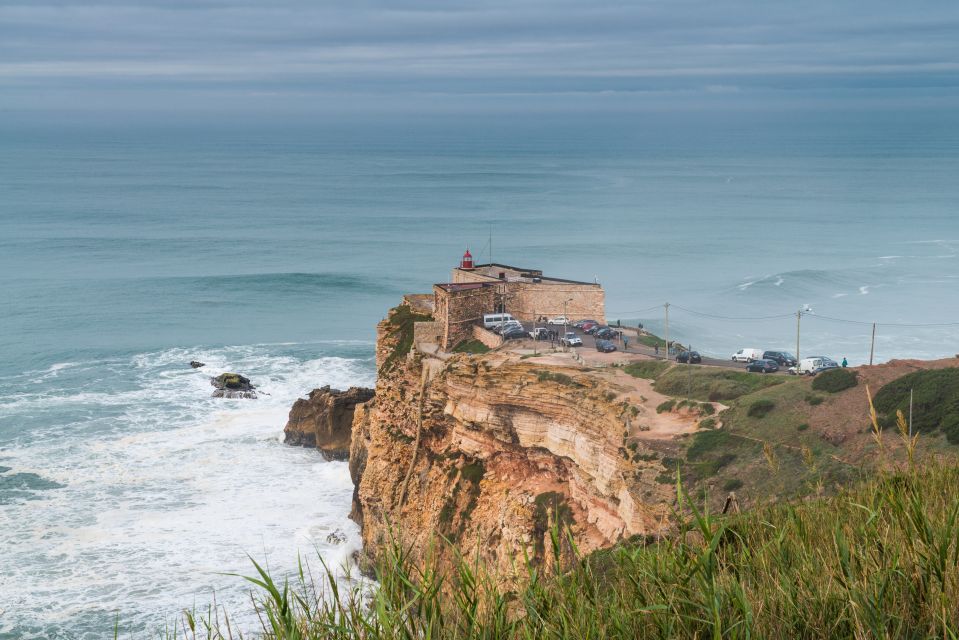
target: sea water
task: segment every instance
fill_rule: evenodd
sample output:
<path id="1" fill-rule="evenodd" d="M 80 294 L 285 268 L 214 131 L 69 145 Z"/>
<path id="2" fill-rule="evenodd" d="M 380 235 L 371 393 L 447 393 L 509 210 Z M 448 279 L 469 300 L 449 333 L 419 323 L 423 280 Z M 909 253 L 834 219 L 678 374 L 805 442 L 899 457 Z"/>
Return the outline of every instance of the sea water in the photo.
<path id="1" fill-rule="evenodd" d="M 358 530 L 348 517 L 352 487 L 345 462 L 325 462 L 315 451 L 282 445 L 282 429 L 291 403 L 317 386 L 373 385 L 373 326 L 404 292 L 429 292 L 469 247 L 479 262 L 493 260 L 605 285 L 608 317 L 663 331 L 663 303 L 670 302 L 670 336 L 721 358 L 742 347 L 796 349 L 796 311 L 808 305 L 801 324 L 801 351 L 866 362 L 873 322 L 878 322 L 875 359 L 952 356 L 959 346 L 959 117 L 947 112 L 876 114 L 687 115 L 330 123 L 163 124 L 136 122 L 0 125 L 0 559 L 0 638 L 102 638 L 119 622 L 121 632 L 143 634 L 173 623 L 179 611 L 216 602 L 246 620 L 248 586 L 230 573 L 251 574 L 251 557 L 288 576 L 301 557 L 340 566 L 358 546 Z M 213 400 L 208 376 L 239 371 L 260 387 L 258 400 Z M 327 539 L 335 531 L 347 537 L 342 545 Z"/>

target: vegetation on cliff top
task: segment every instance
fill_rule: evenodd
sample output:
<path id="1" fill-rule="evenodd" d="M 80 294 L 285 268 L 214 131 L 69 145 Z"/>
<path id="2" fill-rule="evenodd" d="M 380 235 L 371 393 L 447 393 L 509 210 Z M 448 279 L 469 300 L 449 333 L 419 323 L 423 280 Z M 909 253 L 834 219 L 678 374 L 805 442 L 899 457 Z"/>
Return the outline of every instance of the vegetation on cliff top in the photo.
<path id="1" fill-rule="evenodd" d="M 433 321 L 432 315 L 416 313 L 409 305 L 404 304 L 393 309 L 388 318 L 389 330 L 388 335 L 394 343 L 392 350 L 383 363 L 381 370 L 385 372 L 391 370 L 398 360 L 408 354 L 413 346 L 414 332 L 414 323 L 419 322 Z"/>
<path id="2" fill-rule="evenodd" d="M 800 504 L 781 505 L 731 517 L 718 517 L 702 511 L 677 485 L 683 520 L 675 537 L 652 544 L 639 539 L 580 559 L 567 571 L 529 565 L 525 585 L 512 589 L 469 559 L 468 549 L 451 570 L 415 565 L 401 544 L 392 544 L 376 569 L 377 589 L 342 592 L 335 580 L 313 585 L 305 568 L 296 587 L 278 584 L 258 565 L 252 581 L 265 639 L 525 638 L 794 638 L 959 637 L 959 497 L 953 489 L 959 484 L 959 468 L 928 464 L 884 474 L 838 496 Z M 211 631 L 191 617 L 178 637 L 231 638 L 222 619 Z M 552 563 L 560 562 L 563 533 L 556 525 L 546 534 L 552 547 Z"/>
<path id="3" fill-rule="evenodd" d="M 923 370 L 908 374 L 885 385 L 875 396 L 875 406 L 880 415 L 880 422 L 887 428 L 894 424 L 897 411 L 902 411 L 904 415 L 909 415 L 910 393 L 912 397 L 913 426 L 916 431 L 929 433 L 941 429 L 952 444 L 959 444 L 959 368 L 946 368 L 935 370 Z"/>

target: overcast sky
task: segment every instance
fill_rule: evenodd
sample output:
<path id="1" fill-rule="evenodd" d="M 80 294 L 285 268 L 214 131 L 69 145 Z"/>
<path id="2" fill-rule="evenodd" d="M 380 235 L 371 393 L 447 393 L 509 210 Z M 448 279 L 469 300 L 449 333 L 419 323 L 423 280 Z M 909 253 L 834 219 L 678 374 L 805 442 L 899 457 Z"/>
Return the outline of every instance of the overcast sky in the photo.
<path id="1" fill-rule="evenodd" d="M 0 111 L 100 110 L 240 111 L 491 111 L 691 109 L 718 106 L 747 109 L 807 107 L 897 108 L 906 106 L 959 107 L 959 0 L 781 2 L 771 1 L 672 0 L 660 2 L 601 0 L 556 1 L 492 0 L 345 1 L 295 0 L 0 0 Z"/>

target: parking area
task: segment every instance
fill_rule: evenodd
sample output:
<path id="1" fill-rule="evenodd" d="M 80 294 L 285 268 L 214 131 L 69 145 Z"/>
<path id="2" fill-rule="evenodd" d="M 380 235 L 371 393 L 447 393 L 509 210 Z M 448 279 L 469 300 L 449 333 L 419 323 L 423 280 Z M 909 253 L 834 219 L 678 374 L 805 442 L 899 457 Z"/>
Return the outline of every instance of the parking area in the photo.
<path id="1" fill-rule="evenodd" d="M 582 342 L 581 346 L 569 347 L 569 351 L 577 352 L 585 363 L 604 365 L 647 359 L 665 359 L 664 350 L 642 344 L 638 339 L 638 330 L 634 328 L 611 326 L 618 334 L 609 340 L 617 349 L 611 353 L 603 353 L 596 350 L 596 337 L 570 325 L 565 330 L 574 333 Z M 564 334 L 564 326 L 527 322 L 522 325 L 527 332 L 540 328 L 555 331 L 555 339 L 534 340 L 530 338 L 518 340 L 509 340 L 506 344 L 507 349 L 528 352 L 555 350 L 562 350 L 563 346 L 560 340 Z M 746 363 L 703 356 L 702 362 L 690 366 L 707 366 L 746 371 Z M 789 375 L 783 366 L 778 372 L 766 374 L 757 373 L 756 375 Z M 676 355 L 675 350 L 670 356 L 670 360 L 675 361 Z"/>

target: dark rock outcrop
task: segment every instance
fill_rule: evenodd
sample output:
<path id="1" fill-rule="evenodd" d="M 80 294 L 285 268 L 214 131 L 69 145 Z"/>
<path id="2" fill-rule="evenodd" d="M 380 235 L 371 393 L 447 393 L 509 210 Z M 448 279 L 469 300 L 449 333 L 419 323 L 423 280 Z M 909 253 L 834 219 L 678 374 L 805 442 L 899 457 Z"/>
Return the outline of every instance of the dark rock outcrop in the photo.
<path id="1" fill-rule="evenodd" d="M 212 396 L 218 398 L 237 398 L 256 399 L 257 395 L 255 387 L 247 377 L 234 373 L 223 373 L 218 376 L 211 378 L 211 385 L 216 388 Z"/>
<path id="2" fill-rule="evenodd" d="M 205 363 L 196 360 L 192 360 L 189 364 L 190 364 L 191 368 L 197 369 L 206 366 Z"/>
<path id="3" fill-rule="evenodd" d="M 298 399 L 291 409 L 288 422 L 284 430 L 286 443 L 301 446 L 318 448 L 327 460 L 345 460 L 349 458 L 353 419 L 357 405 L 372 400 L 374 393 L 372 389 L 353 387 L 346 391 L 340 391 L 326 386 L 312 391 L 307 399 Z"/>

